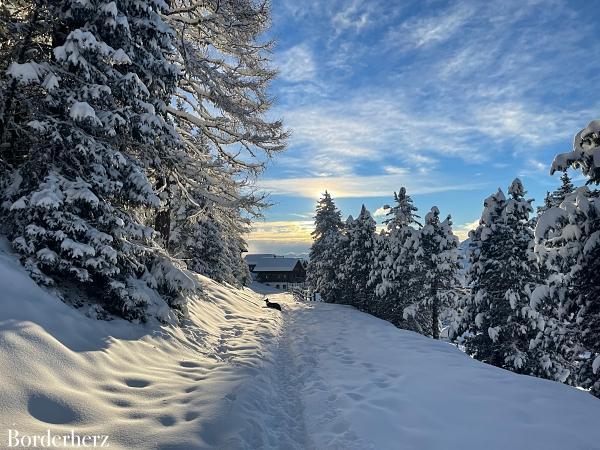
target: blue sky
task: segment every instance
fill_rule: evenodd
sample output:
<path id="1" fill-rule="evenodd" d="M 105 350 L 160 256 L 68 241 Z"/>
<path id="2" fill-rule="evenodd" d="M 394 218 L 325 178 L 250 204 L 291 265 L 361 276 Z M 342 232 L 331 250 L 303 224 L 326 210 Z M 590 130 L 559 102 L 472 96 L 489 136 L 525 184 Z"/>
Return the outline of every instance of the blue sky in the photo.
<path id="1" fill-rule="evenodd" d="M 558 176 L 549 177 L 548 170 L 554 154 L 570 150 L 572 136 L 592 119 L 599 119 L 600 45 L 596 19 L 600 12 L 600 1 L 506 0 L 499 1 L 273 0 L 273 24 L 268 36 L 278 42 L 271 58 L 281 73 L 270 89 L 275 101 L 273 116 L 282 118 L 292 133 L 287 151 L 273 160 L 259 181 L 260 186 L 271 193 L 272 207 L 265 212 L 265 220 L 256 224 L 248 240 L 251 252 L 302 252 L 308 250 L 315 204 L 321 192 L 328 188 L 345 216 L 358 214 L 362 202 L 381 222 L 381 206 L 392 201 L 393 192 L 405 185 L 423 215 L 433 204 L 452 216 L 456 232 L 462 238 L 481 214 L 483 199 L 499 187 L 506 188 L 514 177 L 520 176 L 531 197 L 539 200 L 559 183 Z"/>

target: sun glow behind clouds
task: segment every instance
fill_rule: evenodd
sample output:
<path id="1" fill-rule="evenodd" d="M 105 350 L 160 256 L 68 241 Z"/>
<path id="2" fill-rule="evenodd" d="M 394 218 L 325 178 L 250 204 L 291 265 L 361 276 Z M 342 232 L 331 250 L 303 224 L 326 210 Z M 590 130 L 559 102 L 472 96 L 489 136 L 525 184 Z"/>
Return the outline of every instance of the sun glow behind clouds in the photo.
<path id="1" fill-rule="evenodd" d="M 455 183 L 439 178 L 425 182 L 415 180 L 414 174 L 402 173 L 390 175 L 334 177 L 314 177 L 279 179 L 265 179 L 260 182 L 261 188 L 275 195 L 293 195 L 306 198 L 318 199 L 326 190 L 335 198 L 356 198 L 379 197 L 390 197 L 394 191 L 404 185 L 412 195 L 452 191 L 477 189 L 482 187 L 483 183 Z"/>
<path id="2" fill-rule="evenodd" d="M 266 222 L 258 222 L 253 224 L 253 228 L 249 236 L 249 241 L 265 241 L 281 243 L 281 242 L 290 243 L 301 243 L 308 244 L 312 243 L 311 233 L 314 228 L 313 221 L 268 221 Z"/>

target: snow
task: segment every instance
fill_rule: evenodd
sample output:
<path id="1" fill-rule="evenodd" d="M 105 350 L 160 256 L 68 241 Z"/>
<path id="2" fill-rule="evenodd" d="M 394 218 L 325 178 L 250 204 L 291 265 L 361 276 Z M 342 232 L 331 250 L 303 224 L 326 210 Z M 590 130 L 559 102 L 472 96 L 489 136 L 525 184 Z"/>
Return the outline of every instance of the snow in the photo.
<path id="1" fill-rule="evenodd" d="M 91 122 L 101 125 L 101 123 L 97 117 L 93 108 L 86 102 L 74 102 L 70 109 L 70 117 L 78 121 L 83 121 L 89 118 Z"/>
<path id="2" fill-rule="evenodd" d="M 14 62 L 12 62 L 6 71 L 6 74 L 16 80 L 21 84 L 25 85 L 33 83 L 39 83 L 43 72 L 42 66 L 40 64 L 33 62 L 29 62 L 21 64 Z"/>
<path id="3" fill-rule="evenodd" d="M 584 175 L 590 175 L 596 168 L 600 166 L 600 147 L 597 146 L 597 140 L 600 133 L 600 120 L 594 120 L 589 123 L 587 127 L 578 132 L 575 136 L 573 142 L 573 150 L 569 152 L 556 155 L 551 167 L 551 174 L 557 171 L 565 171 L 571 166 L 575 166 L 579 165 Z M 596 137 L 596 140 L 589 138 Z"/>
<path id="4" fill-rule="evenodd" d="M 42 190 L 32 193 L 30 201 L 31 205 L 47 209 L 56 209 L 63 203 L 64 197 L 57 184 L 55 177 L 51 177 L 48 183 L 44 183 Z"/>
<path id="5" fill-rule="evenodd" d="M 123 64 L 131 64 L 132 62 L 128 55 L 121 49 L 117 49 L 113 54 L 111 58 L 113 63 L 116 65 Z"/>
<path id="6" fill-rule="evenodd" d="M 500 327 L 489 327 L 488 330 L 488 334 L 490 338 L 495 343 L 498 338 L 500 330 Z"/>
<path id="7" fill-rule="evenodd" d="M 566 219 L 567 217 L 565 210 L 558 207 L 551 207 L 544 211 L 538 218 L 536 223 L 535 232 L 535 236 L 536 242 L 544 238 L 549 229 L 554 229 L 558 224 L 560 219 Z"/>
<path id="8" fill-rule="evenodd" d="M 546 298 L 550 296 L 550 290 L 549 286 L 545 285 L 538 285 L 531 294 L 530 299 L 530 306 L 533 310 L 537 310 L 539 304 Z"/>
<path id="9" fill-rule="evenodd" d="M 190 299 L 190 317 L 180 326 L 161 325 L 157 321 L 138 326 L 117 318 L 109 322 L 92 320 L 34 284 L 9 251 L 7 241 L 0 239 L 0 377 L 2 384 L 0 399 L 0 448 L 6 448 L 7 429 L 16 429 L 22 434 L 44 434 L 48 428 L 55 433 L 106 434 L 113 449 L 190 449 L 223 447 L 248 448 L 262 436 L 279 439 L 276 434 L 270 434 L 269 424 L 276 422 L 284 411 L 274 408 L 276 412 L 256 407 L 257 429 L 249 429 L 250 413 L 235 419 L 236 412 L 246 411 L 251 406 L 236 400 L 259 385 L 265 389 L 264 396 L 271 395 L 269 381 L 276 371 L 273 362 L 282 317 L 263 307 L 260 296 L 251 291 L 226 288 L 203 277 L 197 277 L 206 287 L 206 296 Z M 249 427 L 239 438 L 235 432 L 243 426 Z M 268 403 L 269 397 L 257 398 L 253 402 Z"/>
<path id="10" fill-rule="evenodd" d="M 61 243 L 61 248 L 66 251 L 70 252 L 73 258 L 80 258 L 84 256 L 95 256 L 95 249 L 88 245 L 76 242 L 69 238 L 65 238 Z"/>
<path id="11" fill-rule="evenodd" d="M 293 271 L 297 264 L 302 262 L 296 258 L 288 258 L 280 257 L 278 258 L 266 258 L 260 259 L 254 264 L 256 264 L 252 272 L 269 272 L 273 271 L 280 272 L 288 272 Z"/>
<path id="12" fill-rule="evenodd" d="M 105 3 L 101 8 L 101 10 L 105 13 L 114 17 L 117 17 L 118 13 L 117 4 L 113 1 L 109 3 Z"/>
<path id="13" fill-rule="evenodd" d="M 592 364 L 592 369 L 594 374 L 596 374 L 600 368 L 600 355 L 594 359 L 594 360 Z"/>
<path id="14" fill-rule="evenodd" d="M 204 285 L 203 293 L 189 298 L 189 317 L 179 325 L 165 325 L 154 321 L 138 326 L 122 320 L 94 321 L 83 314 L 90 307 L 76 310 L 34 284 L 10 252 L 6 241 L 0 239 L 0 374 L 3 386 L 0 401 L 0 446 L 5 446 L 7 429 L 17 429 L 21 434 L 68 433 L 109 436 L 110 449 L 257 449 L 465 449 L 469 448 L 546 450 L 574 448 L 598 448 L 600 401 L 586 393 L 558 383 L 518 375 L 473 360 L 452 345 L 398 329 L 383 321 L 346 306 L 313 302 L 296 303 L 289 294 L 269 294 L 270 299 L 283 305 L 282 313 L 263 307 L 262 296 L 250 290 L 225 287 L 199 275 L 196 280 Z"/>

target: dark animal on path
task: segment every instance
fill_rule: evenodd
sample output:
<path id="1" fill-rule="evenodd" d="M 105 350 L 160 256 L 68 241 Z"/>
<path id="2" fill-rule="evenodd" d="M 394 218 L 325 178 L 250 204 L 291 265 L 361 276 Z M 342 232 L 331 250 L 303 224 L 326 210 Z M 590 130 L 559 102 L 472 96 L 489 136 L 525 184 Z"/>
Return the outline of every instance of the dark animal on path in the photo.
<path id="1" fill-rule="evenodd" d="M 276 303 L 274 303 L 270 302 L 268 298 L 265 299 L 266 305 L 266 307 L 274 309 L 281 311 L 281 307 L 280 304 Z"/>

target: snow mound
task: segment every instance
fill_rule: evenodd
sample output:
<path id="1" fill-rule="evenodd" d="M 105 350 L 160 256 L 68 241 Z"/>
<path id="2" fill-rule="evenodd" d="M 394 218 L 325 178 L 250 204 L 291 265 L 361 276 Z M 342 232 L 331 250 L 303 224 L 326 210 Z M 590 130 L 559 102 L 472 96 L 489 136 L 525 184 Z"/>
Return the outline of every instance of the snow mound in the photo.
<path id="1" fill-rule="evenodd" d="M 264 352 L 279 332 L 281 316 L 263 307 L 262 297 L 247 289 L 240 290 L 224 287 L 204 277 L 198 277 L 205 287 L 203 296 L 189 299 L 190 318 L 179 326 L 166 326 L 155 322 L 139 326 L 117 318 L 110 322 L 92 320 L 37 286 L 9 252 L 7 242 L 0 239 L 0 376 L 2 383 L 0 397 L 0 448 L 8 448 L 9 430 L 16 430 L 20 435 L 44 435 L 49 429 L 54 436 L 68 434 L 72 430 L 80 436 L 107 435 L 111 449 L 187 449 L 224 447 L 251 448 L 246 442 L 227 443 L 228 439 L 239 439 L 227 433 L 236 426 L 231 417 L 235 398 L 259 373 L 269 359 Z M 260 426 L 246 436 L 248 441 L 269 433 Z"/>

